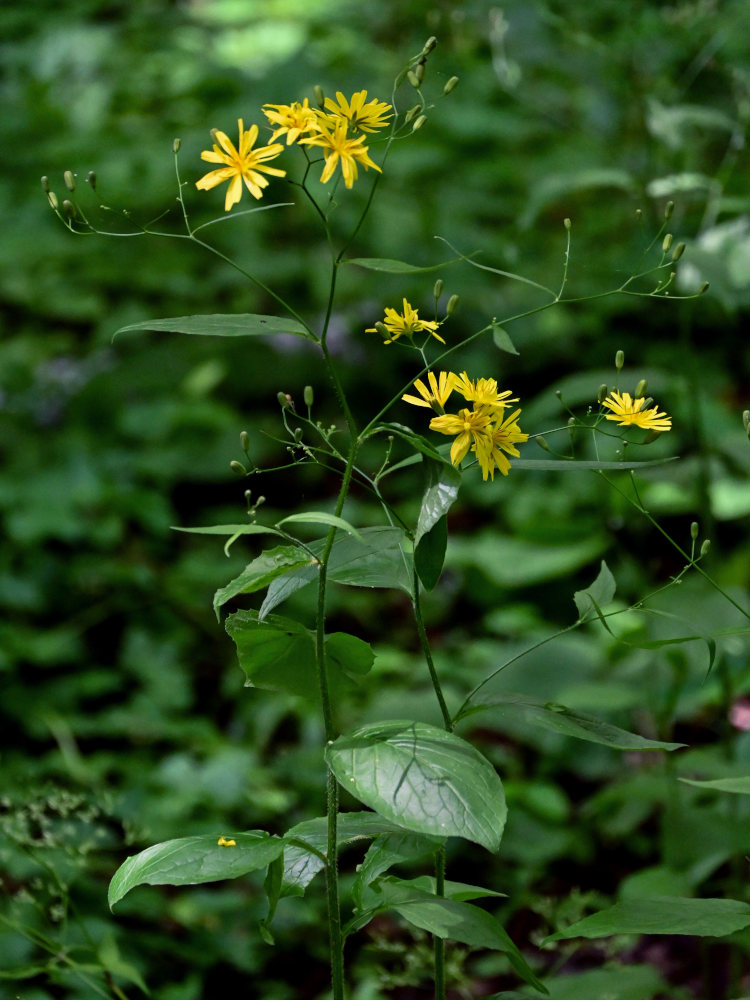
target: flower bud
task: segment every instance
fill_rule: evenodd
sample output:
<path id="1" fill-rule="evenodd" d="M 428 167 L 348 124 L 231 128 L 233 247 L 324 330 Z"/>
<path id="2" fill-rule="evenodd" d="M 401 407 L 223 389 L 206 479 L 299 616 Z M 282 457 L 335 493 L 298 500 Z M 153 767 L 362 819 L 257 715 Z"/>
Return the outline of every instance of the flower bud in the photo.
<path id="1" fill-rule="evenodd" d="M 425 73 L 425 65 L 424 61 L 420 61 L 416 66 L 414 70 L 414 74 L 418 81 L 421 86 L 424 79 Z"/>
<path id="2" fill-rule="evenodd" d="M 705 281 L 700 287 L 698 293 L 699 295 L 703 295 L 708 290 L 709 286 L 709 282 Z"/>
<path id="3" fill-rule="evenodd" d="M 321 110 L 324 106 L 325 99 L 324 92 L 322 87 L 316 84 L 313 88 L 314 97 L 316 102 Z"/>
<path id="4" fill-rule="evenodd" d="M 46 175 L 41 177 L 41 184 L 42 188 L 45 193 L 50 193 L 50 186 L 48 177 Z"/>
<path id="5" fill-rule="evenodd" d="M 244 491 L 244 495 L 246 503 L 249 508 L 252 495 L 252 491 L 248 489 Z"/>
<path id="6" fill-rule="evenodd" d="M 696 541 L 699 535 L 699 524 L 697 521 L 693 521 L 690 526 L 690 533 L 692 541 Z"/>
<path id="7" fill-rule="evenodd" d="M 571 231 L 572 225 L 571 219 L 566 217 L 564 220 L 564 226 L 567 231 Z"/>
<path id="8" fill-rule="evenodd" d="M 635 397 L 638 398 L 644 396 L 647 390 L 647 380 L 641 379 L 637 385 L 635 391 Z"/>
<path id="9" fill-rule="evenodd" d="M 620 372 L 624 365 L 625 358 L 623 349 L 616 352 L 615 363 L 616 371 Z"/>
<path id="10" fill-rule="evenodd" d="M 255 504 L 255 508 L 262 506 L 266 501 L 266 500 L 265 496 L 261 495 L 260 495 L 257 500 Z"/>
<path id="11" fill-rule="evenodd" d="M 654 398 L 649 396 L 644 399 L 642 409 L 645 410 L 651 407 L 654 402 Z"/>
<path id="12" fill-rule="evenodd" d="M 445 83 L 443 90 L 444 95 L 448 95 L 454 90 L 457 85 L 459 81 L 459 77 L 453 76 Z"/>
<path id="13" fill-rule="evenodd" d="M 300 426 L 294 429 L 294 439 L 297 444 L 301 441 L 303 434 L 303 430 Z"/>
<path id="14" fill-rule="evenodd" d="M 575 416 L 570 416 L 568 419 L 567 424 L 568 428 L 573 429 L 576 427 L 576 423 L 577 423 Z"/>
<path id="15" fill-rule="evenodd" d="M 427 55 L 434 50 L 438 43 L 436 36 L 430 36 L 423 47 L 422 54 L 423 57 Z"/>
<path id="16" fill-rule="evenodd" d="M 407 71 L 407 77 L 410 84 L 416 89 L 418 89 L 420 85 L 420 81 L 415 72 L 411 70 Z"/>
<path id="17" fill-rule="evenodd" d="M 303 398 L 305 405 L 309 408 L 313 406 L 314 398 L 314 391 L 312 385 L 305 385 L 303 393 Z"/>
<path id="18" fill-rule="evenodd" d="M 672 261 L 676 262 L 680 259 L 684 252 L 686 248 L 686 244 L 683 242 L 679 242 L 675 247 L 672 253 Z"/>
<path id="19" fill-rule="evenodd" d="M 241 463 L 235 460 L 234 460 L 229 463 L 230 465 L 230 469 L 235 473 L 242 476 L 247 475 L 247 470 L 245 466 Z"/>
<path id="20" fill-rule="evenodd" d="M 607 396 L 609 391 L 606 382 L 600 385 L 597 396 L 597 401 L 601 404 Z"/>
<path id="21" fill-rule="evenodd" d="M 671 233 L 667 233 L 664 237 L 662 243 L 662 251 L 666 252 L 670 249 L 672 245 L 673 237 Z"/>
<path id="22" fill-rule="evenodd" d="M 700 556 L 703 557 L 707 555 L 710 550 L 711 543 L 709 539 L 705 539 L 702 544 L 700 550 Z"/>
<path id="23" fill-rule="evenodd" d="M 435 282 L 433 290 L 433 295 L 436 301 L 441 297 L 444 287 L 444 283 L 443 279 L 439 278 Z"/>
<path id="24" fill-rule="evenodd" d="M 642 209 L 638 208 L 635 212 L 636 217 L 639 221 L 642 219 L 642 215 L 643 215 Z"/>
<path id="25" fill-rule="evenodd" d="M 174 138 L 172 145 L 172 150 L 175 155 L 180 151 L 181 147 L 181 138 Z"/>
<path id="26" fill-rule="evenodd" d="M 290 403 L 291 397 L 287 394 L 280 391 L 277 394 L 277 400 L 279 404 L 283 409 L 288 408 Z"/>
<path id="27" fill-rule="evenodd" d="M 459 304 L 460 298 L 458 294 L 452 294 L 449 299 L 446 308 L 446 316 L 451 316 Z"/>
<path id="28" fill-rule="evenodd" d="M 750 436 L 750 410 L 745 410 L 742 415 L 743 425 L 746 432 Z"/>
<path id="29" fill-rule="evenodd" d="M 405 122 L 407 123 L 411 121 L 414 117 L 421 109 L 421 105 L 417 104 L 408 110 L 405 115 Z"/>
<path id="30" fill-rule="evenodd" d="M 86 179 L 92 190 L 95 190 L 97 185 L 97 176 L 94 170 L 88 172 Z"/>
<path id="31" fill-rule="evenodd" d="M 391 333 L 382 321 L 377 321 L 374 325 L 375 330 L 386 340 L 390 340 L 391 336 Z"/>
<path id="32" fill-rule="evenodd" d="M 76 218 L 76 210 L 74 204 L 70 200 L 66 199 L 62 202 L 62 210 L 69 220 L 72 220 Z"/>
<path id="33" fill-rule="evenodd" d="M 249 447 L 249 436 L 247 431 L 244 430 L 240 432 L 240 444 L 243 451 L 247 454 Z"/>
<path id="34" fill-rule="evenodd" d="M 664 220 L 669 220 L 673 214 L 674 208 L 674 201 L 671 200 L 666 203 L 664 215 Z"/>
<path id="35" fill-rule="evenodd" d="M 416 131 L 420 129 L 424 124 L 427 120 L 425 115 L 420 115 L 414 123 L 412 127 L 412 131 Z"/>
<path id="36" fill-rule="evenodd" d="M 550 450 L 549 446 L 546 440 L 542 435 L 537 435 L 534 439 L 538 446 L 543 450 L 549 452 Z"/>
<path id="37" fill-rule="evenodd" d="M 56 194 L 52 191 L 48 191 L 48 200 L 51 207 L 57 212 L 59 204 Z"/>

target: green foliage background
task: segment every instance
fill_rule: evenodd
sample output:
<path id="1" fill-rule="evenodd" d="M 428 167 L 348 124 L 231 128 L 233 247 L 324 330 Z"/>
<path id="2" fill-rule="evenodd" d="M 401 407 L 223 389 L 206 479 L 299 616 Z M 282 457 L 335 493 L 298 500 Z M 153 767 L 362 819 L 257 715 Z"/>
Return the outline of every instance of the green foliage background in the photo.
<path id="1" fill-rule="evenodd" d="M 676 428 L 646 453 L 686 456 L 643 481 L 645 504 L 685 546 L 693 518 L 712 539 L 711 573 L 742 602 L 747 600 L 750 450 L 739 414 L 750 405 L 746 323 L 750 269 L 750 175 L 744 142 L 750 110 L 750 66 L 743 0 L 662 3 L 452 2 L 364 5 L 343 0 L 226 0 L 36 3 L 0 10 L 2 190 L 0 389 L 0 629 L 3 911 L 0 996 L 88 998 L 112 980 L 134 996 L 141 975 L 159 1000 L 189 1000 L 239 989 L 273 1000 L 325 995 L 325 946 L 316 902 L 281 904 L 273 950 L 254 933 L 265 909 L 257 880 L 169 892 L 140 888 L 112 919 L 105 908 L 105 883 L 123 856 L 156 839 L 260 826 L 276 831 L 323 811 L 319 723 L 290 698 L 243 689 L 232 646 L 212 617 L 211 595 L 245 564 L 238 544 L 227 561 L 214 539 L 175 534 L 169 526 L 237 521 L 247 485 L 227 471 L 245 426 L 258 463 L 275 459 L 276 393 L 314 383 L 321 419 L 336 419 L 333 397 L 304 346 L 289 341 L 221 343 L 165 336 L 110 338 L 115 328 L 144 318 L 207 312 L 274 312 L 273 304 L 226 266 L 177 241 L 72 237 L 49 210 L 37 179 L 44 172 L 62 198 L 62 170 L 97 171 L 100 196 L 144 221 L 161 215 L 179 232 L 170 144 L 179 135 L 192 212 L 207 221 L 221 210 L 221 196 L 195 192 L 210 128 L 260 120 L 259 106 L 310 97 L 312 85 L 387 99 L 392 78 L 431 33 L 440 41 L 429 70 L 435 96 L 454 73 L 461 81 L 413 141 L 397 146 L 355 254 L 430 264 L 451 256 L 439 235 L 482 261 L 553 285 L 560 279 L 565 217 L 573 219 L 572 291 L 592 292 L 625 279 L 647 232 L 658 229 L 668 198 L 676 202 L 671 231 L 689 244 L 680 273 L 692 289 L 708 278 L 712 290 L 696 305 L 621 298 L 555 309 L 509 328 L 520 357 L 501 354 L 483 340 L 460 356 L 470 373 L 494 375 L 522 396 L 527 431 L 567 421 L 565 405 L 586 408 L 623 347 L 633 385 L 642 376 Z M 507 929 L 527 948 L 591 906 L 638 892 L 747 898 L 743 857 L 750 849 L 750 816 L 745 798 L 669 785 L 675 773 L 704 778 L 747 773 L 750 741 L 729 725 L 728 708 L 750 690 L 747 639 L 725 639 L 711 678 L 699 643 L 651 651 L 622 646 L 592 626 L 539 650 L 502 674 L 493 688 L 560 702 L 651 736 L 690 744 L 674 761 L 625 754 L 489 714 L 474 733 L 506 781 L 511 816 L 498 860 L 464 847 L 451 874 L 507 893 Z M 492 486 L 466 480 L 452 517 L 447 576 L 428 603 L 441 673 L 455 700 L 488 670 L 577 616 L 571 594 L 592 580 L 606 557 L 627 604 L 683 566 L 673 549 L 598 479 L 517 472 Z M 400 595 L 333 594 L 335 623 L 376 644 L 376 667 L 343 713 L 346 724 L 402 716 L 437 721 Z M 380 347 L 362 331 L 403 295 L 427 309 L 432 277 L 373 276 L 351 268 L 343 282 L 333 344 L 359 412 L 370 414 L 411 370 L 398 352 Z M 610 970 L 622 997 L 699 996 L 708 967 L 714 997 L 726 996 L 728 958 L 716 945 L 699 958 L 676 939 L 658 956 L 631 939 L 618 966 L 605 947 L 574 953 L 554 997 L 596 995 Z M 298 206 L 219 226 L 219 242 L 312 317 L 323 309 L 327 276 L 314 225 Z M 362 998 L 428 996 L 418 955 L 396 924 L 376 927 L 355 956 Z M 445 271 L 446 291 L 462 294 L 454 337 L 539 303 L 533 290 L 461 265 Z M 329 499 L 333 484 L 302 468 L 249 483 L 267 498 L 268 520 Z M 726 601 L 692 579 L 664 597 L 660 606 L 713 630 L 740 624 Z M 454 980 L 484 996 L 507 985 L 500 959 L 458 960 Z M 395 486 L 394 501 L 414 509 L 417 479 Z M 355 497 L 349 520 L 369 524 L 366 497 Z M 657 626 L 629 617 L 623 629 L 636 638 Z M 748 935 L 737 934 L 733 963 L 747 962 Z M 289 200 L 281 182 L 272 199 Z"/>

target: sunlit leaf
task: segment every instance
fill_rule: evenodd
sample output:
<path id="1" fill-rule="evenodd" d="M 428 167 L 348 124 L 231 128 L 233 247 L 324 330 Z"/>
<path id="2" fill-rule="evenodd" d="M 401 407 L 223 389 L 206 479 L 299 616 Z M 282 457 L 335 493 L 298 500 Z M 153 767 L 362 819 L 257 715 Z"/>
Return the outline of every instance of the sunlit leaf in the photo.
<path id="1" fill-rule="evenodd" d="M 185 316 L 148 320 L 124 326 L 115 331 L 115 335 L 128 332 L 166 332 L 200 336 L 239 337 L 275 334 L 292 334 L 310 339 L 311 333 L 299 322 L 291 318 L 251 314 L 211 314 Z"/>
<path id="2" fill-rule="evenodd" d="M 292 546 L 280 546 L 263 553 L 247 565 L 240 575 L 224 587 L 215 592 L 213 604 L 214 610 L 219 619 L 219 610 L 227 601 L 241 594 L 248 594 L 266 588 L 277 578 L 302 567 L 309 569 L 315 574 L 318 568 L 309 555 L 299 548 Z"/>

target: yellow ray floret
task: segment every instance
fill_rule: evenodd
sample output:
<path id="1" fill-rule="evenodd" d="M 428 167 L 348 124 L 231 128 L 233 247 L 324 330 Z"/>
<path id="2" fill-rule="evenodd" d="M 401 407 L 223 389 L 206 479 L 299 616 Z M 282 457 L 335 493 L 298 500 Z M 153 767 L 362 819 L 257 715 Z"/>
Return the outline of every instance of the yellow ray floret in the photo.
<path id="1" fill-rule="evenodd" d="M 628 392 L 621 393 L 613 390 L 601 404 L 614 412 L 605 415 L 606 419 L 616 421 L 619 426 L 635 426 L 659 432 L 669 431 L 672 425 L 671 418 L 665 412 L 659 412 L 657 407 L 643 409 L 646 399 L 642 397 L 633 399 Z"/>
<path id="2" fill-rule="evenodd" d="M 490 439 L 492 420 L 491 411 L 487 408 L 482 408 L 471 410 L 464 408 L 457 414 L 446 414 L 432 418 L 429 425 L 431 429 L 446 435 L 454 435 L 455 439 L 451 447 L 450 457 L 453 465 L 459 465 L 471 446 L 478 452 L 484 453 L 491 448 Z"/>
<path id="3" fill-rule="evenodd" d="M 496 468 L 506 477 L 510 469 L 510 462 L 505 453 L 518 458 L 520 454 L 515 444 L 528 441 L 528 434 L 521 431 L 517 421 L 522 410 L 517 409 L 504 420 L 497 421 L 493 424 L 489 438 L 483 437 L 474 444 L 473 449 L 477 456 L 484 480 L 489 478 L 494 480 L 494 472 Z"/>
<path id="4" fill-rule="evenodd" d="M 208 190 L 225 181 L 229 182 L 225 200 L 225 211 L 229 211 L 242 197 L 242 182 L 256 199 L 261 198 L 268 181 L 264 174 L 284 177 L 287 171 L 265 165 L 285 149 L 281 144 L 273 144 L 253 149 L 258 133 L 258 127 L 254 125 L 245 131 L 242 119 L 238 119 L 239 145 L 237 149 L 226 134 L 219 130 L 212 130 L 214 141 L 213 149 L 201 151 L 201 158 L 207 162 L 223 164 L 219 169 L 212 170 L 196 182 L 196 187 L 202 190 Z"/>
<path id="5" fill-rule="evenodd" d="M 366 103 L 367 91 L 363 90 L 353 94 L 351 100 L 347 101 L 342 92 L 336 92 L 336 103 L 330 98 L 325 98 L 324 105 L 328 112 L 321 113 L 321 118 L 340 118 L 347 122 L 354 131 L 358 130 L 364 132 L 374 132 L 386 126 L 392 114 L 392 105 L 374 100 Z"/>
<path id="6" fill-rule="evenodd" d="M 382 172 L 380 167 L 372 161 L 368 154 L 368 147 L 363 145 L 366 135 L 360 135 L 354 138 L 348 135 L 348 122 L 344 119 L 335 119 L 330 116 L 325 118 L 318 116 L 318 131 L 299 140 L 299 144 L 319 146 L 323 149 L 325 164 L 320 180 L 324 184 L 331 178 L 336 168 L 340 164 L 346 188 L 351 189 L 358 175 L 358 163 L 367 170 L 371 167 L 377 171 Z"/>
<path id="7" fill-rule="evenodd" d="M 511 391 L 499 392 L 496 379 L 481 378 L 474 381 L 469 379 L 468 375 L 465 370 L 460 376 L 456 376 L 455 389 L 464 396 L 466 400 L 478 406 L 485 405 L 503 409 L 510 403 L 518 402 L 517 398 L 511 399 Z"/>
<path id="8" fill-rule="evenodd" d="M 427 332 L 442 343 L 446 342 L 437 332 L 440 324 L 436 321 L 419 320 L 418 311 L 413 308 L 407 300 L 403 298 L 403 306 L 401 314 L 394 308 L 386 308 L 384 317 L 383 324 L 391 335 L 389 339 L 383 342 L 387 344 L 397 340 L 402 336 L 410 338 L 416 333 Z M 376 327 L 367 328 L 365 332 L 378 332 Z"/>
<path id="9" fill-rule="evenodd" d="M 419 397 L 407 394 L 401 396 L 402 400 L 417 406 L 430 408 L 442 415 L 446 403 L 453 390 L 456 377 L 452 372 L 441 371 L 437 379 L 431 370 L 427 375 L 429 387 L 419 378 L 414 383 L 414 387 L 420 395 Z"/>
<path id="10" fill-rule="evenodd" d="M 309 101 L 306 97 L 303 102 L 295 102 L 289 105 L 269 104 L 264 104 L 262 110 L 275 130 L 271 136 L 271 143 L 282 135 L 286 135 L 286 143 L 288 147 L 302 135 L 317 130 L 317 118 L 315 110 L 309 107 Z"/>

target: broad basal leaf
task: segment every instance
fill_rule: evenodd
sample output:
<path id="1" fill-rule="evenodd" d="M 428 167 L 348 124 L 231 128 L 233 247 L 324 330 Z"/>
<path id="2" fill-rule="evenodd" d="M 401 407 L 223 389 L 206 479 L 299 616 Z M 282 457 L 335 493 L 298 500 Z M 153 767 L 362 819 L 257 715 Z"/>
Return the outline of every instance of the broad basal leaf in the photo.
<path id="1" fill-rule="evenodd" d="M 115 336 L 121 333 L 146 331 L 155 332 L 168 332 L 201 336 L 241 337 L 285 333 L 311 338 L 310 332 L 299 322 L 290 318 L 252 314 L 212 314 L 208 315 L 197 315 L 148 320 L 122 327 L 116 331 Z"/>
<path id="2" fill-rule="evenodd" d="M 127 859 L 116 872 L 110 883 L 108 898 L 111 908 L 134 887 L 142 884 L 159 885 L 179 885 L 196 884 L 235 878 L 258 869 L 264 868 L 280 855 L 283 849 L 283 841 L 263 831 L 250 831 L 245 833 L 227 834 L 222 839 L 235 842 L 233 846 L 219 846 L 217 836 L 211 835 L 180 838 L 155 845 Z"/>
<path id="3" fill-rule="evenodd" d="M 350 735 L 342 736 L 326 748 L 326 759 L 341 785 L 357 798 L 384 817 L 409 830 L 442 837 L 457 836 L 479 843 L 492 851 L 498 850 L 507 813 L 502 785 L 493 767 L 474 747 L 457 736 L 425 723 L 403 722 L 386 722 L 368 726 Z"/>

